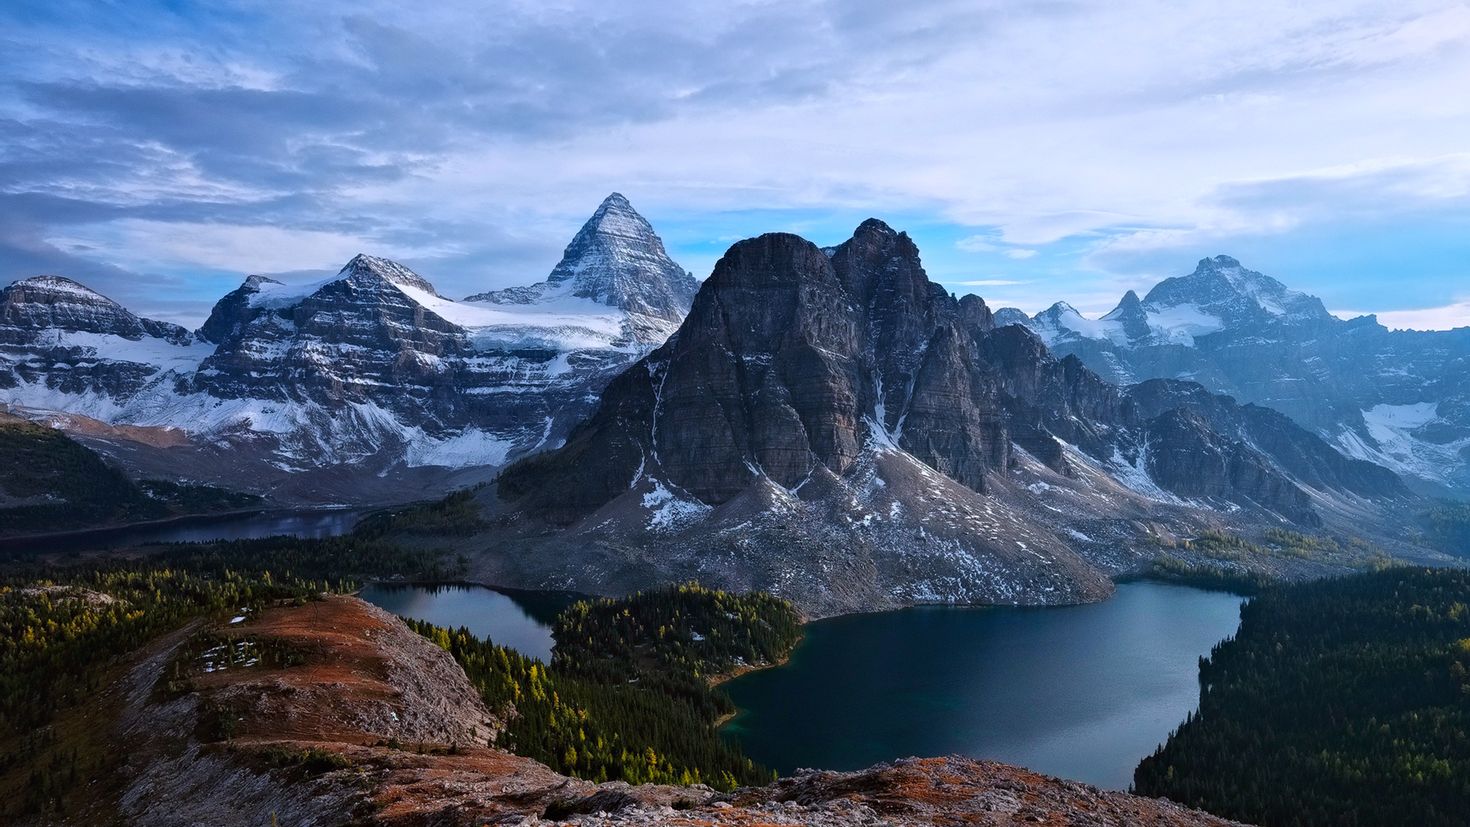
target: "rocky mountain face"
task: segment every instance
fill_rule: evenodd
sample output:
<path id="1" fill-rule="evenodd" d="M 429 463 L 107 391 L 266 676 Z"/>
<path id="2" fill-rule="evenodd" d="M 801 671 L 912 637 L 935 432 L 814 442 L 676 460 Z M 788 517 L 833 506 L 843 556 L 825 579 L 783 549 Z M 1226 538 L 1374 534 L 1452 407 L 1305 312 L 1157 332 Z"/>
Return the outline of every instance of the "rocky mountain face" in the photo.
<path id="1" fill-rule="evenodd" d="M 58 276 L 38 276 L 13 283 L 0 292 L 0 388 L 8 402 L 24 397 L 45 407 L 63 407 L 71 396 L 118 400 L 143 393 L 174 369 L 195 365 L 208 349 L 183 327 L 136 316 L 117 303 L 72 280 Z"/>
<path id="2" fill-rule="evenodd" d="M 606 381 L 666 337 L 686 312 L 696 285 L 692 276 L 670 260 L 652 229 L 621 195 L 609 196 L 577 235 L 547 282 L 453 301 L 441 296 L 430 282 L 397 262 L 360 254 L 333 277 L 301 287 L 254 275 L 221 299 L 198 332 L 137 317 L 115 303 L 65 278 L 44 276 L 15 283 L 0 298 L 0 392 L 8 406 L 33 418 L 68 413 L 59 423 L 87 421 L 95 445 L 148 475 L 221 476 L 221 480 L 297 500 L 337 502 L 402 498 L 407 488 L 442 487 L 483 477 L 513 457 L 561 442 L 574 424 L 587 415 Z M 109 426 L 138 426 L 187 432 L 191 450 L 154 451 L 135 441 L 96 439 Z"/>
<path id="3" fill-rule="evenodd" d="M 1470 493 L 1470 368 L 1470 327 L 1444 332 L 1389 330 L 1370 316 L 1343 321 L 1331 315 L 1317 298 L 1296 292 L 1224 255 L 1202 260 L 1192 274 L 1159 282 L 1141 301 L 1131 290 L 1114 310 L 1098 319 L 1088 319 L 1062 302 L 1032 317 L 1011 309 L 996 312 L 1001 324 L 1022 324 L 1036 331 L 1056 354 L 1075 355 L 1109 381 L 1124 385 L 1155 378 L 1188 379 L 1240 400 L 1278 410 L 1345 453 L 1395 470 L 1422 492 L 1463 496 Z"/>
<path id="4" fill-rule="evenodd" d="M 540 542 L 552 552 L 483 557 L 481 565 L 497 581 L 614 591 L 691 575 L 723 587 L 770 589 L 816 614 L 917 602 L 1052 603 L 1090 600 L 1107 593 L 1119 546 L 1145 532 L 1124 523 L 1157 515 L 1227 514 L 1268 523 L 1320 526 L 1319 502 L 1391 500 L 1408 496 L 1394 474 L 1346 459 L 1292 422 L 1182 383 L 1121 391 L 1072 358 L 1054 359 L 1040 338 L 1022 327 L 1001 326 L 976 296 L 958 300 L 927 279 L 911 238 L 871 219 L 846 242 L 828 251 L 794 235 L 772 234 L 737 243 L 721 259 L 674 336 L 608 384 L 598 409 L 561 449 L 527 458 L 505 469 L 487 507 L 526 549 Z"/>

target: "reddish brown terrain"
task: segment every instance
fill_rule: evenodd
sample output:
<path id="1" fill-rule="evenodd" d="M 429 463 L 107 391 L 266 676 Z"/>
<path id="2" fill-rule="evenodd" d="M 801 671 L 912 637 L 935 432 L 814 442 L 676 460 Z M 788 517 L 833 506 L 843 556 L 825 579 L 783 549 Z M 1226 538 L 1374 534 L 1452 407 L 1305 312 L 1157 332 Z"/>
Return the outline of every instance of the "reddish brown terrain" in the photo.
<path id="1" fill-rule="evenodd" d="M 560 775 L 532 760 L 482 746 L 498 726 L 451 657 L 389 615 L 353 597 L 334 597 L 302 606 L 278 607 L 240 623 L 195 624 L 159 642 L 70 724 L 112 745 L 112 757 L 92 784 L 97 792 L 86 808 L 68 814 L 60 823 L 178 825 L 484 825 L 488 824 L 771 825 L 1223 825 L 1231 823 L 1163 801 L 1110 792 L 1000 764 L 953 757 L 903 760 L 854 773 L 810 772 L 728 795 L 702 787 L 598 785 Z M 218 668 L 221 645 L 237 650 L 236 664 Z"/>

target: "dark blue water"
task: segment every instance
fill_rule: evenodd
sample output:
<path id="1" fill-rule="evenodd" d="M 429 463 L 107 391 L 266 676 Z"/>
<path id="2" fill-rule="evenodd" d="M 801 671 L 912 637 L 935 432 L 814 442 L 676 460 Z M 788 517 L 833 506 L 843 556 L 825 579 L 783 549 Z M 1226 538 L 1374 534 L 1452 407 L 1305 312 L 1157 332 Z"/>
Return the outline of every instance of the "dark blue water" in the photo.
<path id="1" fill-rule="evenodd" d="M 577 598 L 574 594 L 555 592 L 500 592 L 476 585 L 446 585 L 414 586 L 375 584 L 364 588 L 360 594 L 362 598 L 392 613 L 451 628 L 466 627 L 475 634 L 549 664 L 553 643 L 550 626 L 556 615 Z"/>
<path id="2" fill-rule="evenodd" d="M 199 515 L 158 522 L 24 538 L 0 539 L 0 551 L 32 551 L 48 553 L 104 550 L 167 543 L 252 539 L 284 535 L 314 539 L 343 535 L 351 531 L 366 512 L 356 509 L 320 509 L 293 511 L 273 511 L 225 515 Z"/>
<path id="3" fill-rule="evenodd" d="M 723 731 L 742 743 L 748 755 L 784 773 L 800 767 L 855 769 L 898 757 L 955 754 L 998 760 L 1114 789 L 1127 789 L 1137 762 L 1152 752 L 1198 703 L 1198 658 L 1237 629 L 1240 597 L 1157 583 L 1121 584 L 1114 598 L 1094 605 L 1040 609 L 968 609 L 932 607 L 819 621 L 806 626 L 805 639 L 786 666 L 740 677 L 725 686 L 742 711 Z"/>

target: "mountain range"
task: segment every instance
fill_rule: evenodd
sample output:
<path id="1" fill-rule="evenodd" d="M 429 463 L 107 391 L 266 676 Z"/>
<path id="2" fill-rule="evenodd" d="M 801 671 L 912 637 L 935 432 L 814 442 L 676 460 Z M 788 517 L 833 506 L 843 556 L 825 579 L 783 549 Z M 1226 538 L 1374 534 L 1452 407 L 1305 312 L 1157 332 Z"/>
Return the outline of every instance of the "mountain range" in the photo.
<path id="1" fill-rule="evenodd" d="M 288 503 L 396 503 L 473 485 L 481 520 L 448 542 L 468 557 L 476 578 L 504 586 L 618 593 L 693 577 L 720 588 L 771 590 L 815 616 L 928 602 L 1051 604 L 1102 599 L 1118 574 L 1143 570 L 1162 557 L 1187 567 L 1292 577 L 1367 565 L 1372 555 L 1356 546 L 1336 555 L 1222 555 L 1194 541 L 1226 532 L 1263 539 L 1273 530 L 1369 538 L 1379 550 L 1414 559 L 1434 558 L 1403 529 L 1419 498 L 1403 481 L 1372 411 L 1432 410 L 1439 428 L 1415 425 L 1414 443 L 1463 454 L 1454 414 L 1466 391 L 1452 376 L 1464 359 L 1460 334 L 1356 334 L 1377 324 L 1334 320 L 1320 303 L 1221 256 L 1092 322 L 1061 304 L 1033 318 L 950 293 L 927 277 L 912 238 L 873 218 L 833 248 L 780 232 L 735 243 L 702 284 L 670 259 L 652 227 L 617 193 L 599 205 L 545 281 L 451 300 L 405 265 L 360 254 L 332 277 L 303 286 L 254 275 L 221 299 L 198 331 L 140 317 L 77 282 L 54 275 L 21 280 L 0 293 L 0 394 L 12 413 L 61 428 L 140 478 L 220 485 Z M 1416 394 L 1362 398 L 1290 374 L 1368 358 L 1337 353 L 1344 335 L 1388 368 L 1395 352 L 1415 350 Z M 1337 426 L 1344 410 L 1360 415 L 1356 442 Z"/>
<path id="2" fill-rule="evenodd" d="M 542 283 L 450 300 L 419 274 L 387 259 L 358 254 L 333 277 L 299 287 L 256 275 L 222 298 L 197 332 L 141 317 L 69 278 L 40 276 L 16 282 L 0 293 L 0 394 L 13 412 L 63 426 L 94 447 L 148 476 L 177 476 L 244 488 L 286 502 L 380 502 L 403 497 L 403 490 L 440 490 L 481 479 L 511 458 L 558 442 L 591 408 L 601 387 L 627 365 L 668 336 L 686 312 L 698 282 L 669 259 L 658 236 L 622 195 L 607 197 L 574 238 L 548 279 Z"/>
<path id="3" fill-rule="evenodd" d="M 1289 289 L 1280 282 L 1224 255 L 1201 260 L 1193 273 L 1160 281 L 1143 299 L 1130 290 L 1112 312 L 1090 320 L 1062 301 L 1031 317 L 1013 308 L 996 311 L 999 324 L 1020 324 L 1034 330 L 1055 354 L 1076 356 L 1106 380 L 1124 385 L 1158 377 L 1197 381 L 1210 390 L 1280 411 L 1351 457 L 1372 461 L 1400 473 L 1413 488 L 1428 494 L 1462 497 L 1470 494 L 1470 326 L 1447 331 L 1389 330 L 1370 315 L 1343 321 L 1329 312 L 1318 298 Z"/>

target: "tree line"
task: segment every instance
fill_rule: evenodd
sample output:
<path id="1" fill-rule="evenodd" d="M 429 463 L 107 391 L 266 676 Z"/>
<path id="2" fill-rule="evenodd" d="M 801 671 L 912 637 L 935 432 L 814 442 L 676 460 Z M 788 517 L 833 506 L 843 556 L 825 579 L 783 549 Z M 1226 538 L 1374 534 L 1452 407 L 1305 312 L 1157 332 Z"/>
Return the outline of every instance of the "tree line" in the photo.
<path id="1" fill-rule="evenodd" d="M 1162 796 L 1230 818 L 1271 827 L 1348 827 L 1383 824 L 1464 825 L 1470 809 L 1470 571 L 1395 568 L 1349 577 L 1268 588 L 1244 605 L 1238 635 L 1218 645 L 1200 664 L 1200 706 L 1135 773 L 1134 789 L 1146 795 Z"/>

